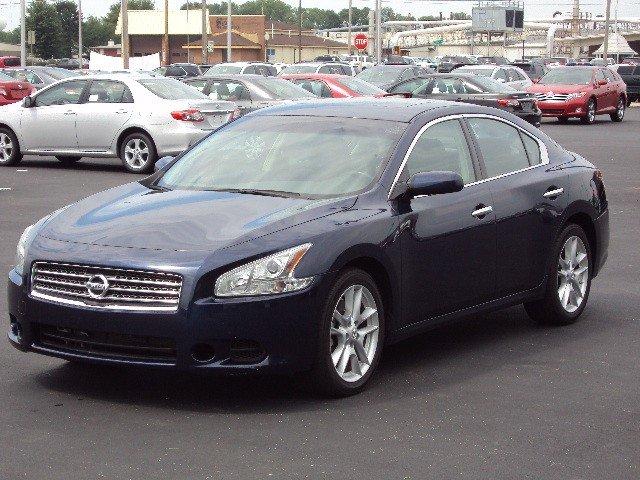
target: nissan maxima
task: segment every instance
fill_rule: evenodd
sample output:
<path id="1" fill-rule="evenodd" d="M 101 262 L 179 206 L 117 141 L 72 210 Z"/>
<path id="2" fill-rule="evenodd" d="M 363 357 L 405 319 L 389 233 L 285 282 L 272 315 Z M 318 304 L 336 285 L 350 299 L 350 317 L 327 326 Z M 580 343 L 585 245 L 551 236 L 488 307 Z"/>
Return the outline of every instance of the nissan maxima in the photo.
<path id="1" fill-rule="evenodd" d="M 281 372 L 311 379 L 311 384 L 332 395 L 348 395 L 362 390 L 378 367 L 384 346 L 462 316 L 523 303 L 529 315 L 538 322 L 559 325 L 573 323 L 585 309 L 592 281 L 607 259 L 609 232 L 607 200 L 601 172 L 584 158 L 566 150 L 530 124 L 506 112 L 480 106 L 442 101 L 389 98 L 315 101 L 260 109 L 222 127 L 178 157 L 160 159 L 155 173 L 142 180 L 101 192 L 58 210 L 25 229 L 18 243 L 16 263 L 8 279 L 9 341 L 18 349 L 70 360 L 224 372 Z"/>

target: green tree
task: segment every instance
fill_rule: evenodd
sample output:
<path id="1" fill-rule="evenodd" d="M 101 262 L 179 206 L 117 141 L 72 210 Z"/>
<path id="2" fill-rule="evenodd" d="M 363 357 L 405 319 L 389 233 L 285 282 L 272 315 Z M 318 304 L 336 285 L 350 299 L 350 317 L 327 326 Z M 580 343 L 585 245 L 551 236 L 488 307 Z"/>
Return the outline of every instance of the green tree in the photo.
<path id="1" fill-rule="evenodd" d="M 0 31 L 0 42 L 5 43 L 14 44 L 18 44 L 20 41 L 20 28 L 16 27 L 15 29 L 5 32 L 6 31 Z"/>
<path id="2" fill-rule="evenodd" d="M 77 54 L 78 14 L 76 3 L 71 0 L 58 0 L 54 5 L 61 23 L 65 27 L 60 31 L 61 41 L 61 55 L 70 57 Z"/>
<path id="3" fill-rule="evenodd" d="M 121 3 L 117 2 L 112 5 L 103 20 L 111 29 L 112 35 L 115 30 L 118 20 L 120 16 L 120 9 Z M 128 10 L 155 10 L 155 5 L 153 0 L 128 0 Z M 114 35 L 114 38 L 120 38 Z"/>
<path id="4" fill-rule="evenodd" d="M 83 46 L 87 49 L 100 45 L 104 45 L 108 43 L 109 40 L 115 39 L 114 29 L 101 18 L 90 16 L 83 23 Z"/>
<path id="5" fill-rule="evenodd" d="M 471 18 L 472 17 L 465 12 L 451 12 L 450 15 L 450 19 L 453 20 L 470 20 Z"/>
<path id="6" fill-rule="evenodd" d="M 279 21 L 290 23 L 295 23 L 297 18 L 297 10 L 281 0 L 251 0 L 239 6 L 239 14 L 264 14 L 268 20 Z"/>
<path id="7" fill-rule="evenodd" d="M 211 15 L 227 15 L 227 3 L 221 0 L 221 2 L 212 4 L 207 4 L 207 7 Z M 189 8 L 192 9 L 200 8 L 201 4 L 198 0 L 193 0 L 189 2 Z M 233 2 L 231 4 L 232 10 L 232 14 L 236 14 L 239 13 L 239 7 L 237 3 Z M 185 3 L 180 7 L 183 11 L 187 9 L 187 3 Z"/>
<path id="8" fill-rule="evenodd" d="M 341 27 L 341 19 L 337 12 L 329 9 L 311 8 L 305 8 L 303 11 L 303 28 L 313 28 L 320 29 Z"/>
<path id="9" fill-rule="evenodd" d="M 59 58 L 62 54 L 62 46 L 63 42 L 62 33 L 63 27 L 55 7 L 44 0 L 33 0 L 28 6 L 26 18 L 26 26 L 27 30 L 34 30 L 36 42 L 34 46 L 34 54 L 39 57 L 44 59 Z"/>
<path id="10" fill-rule="evenodd" d="M 354 7 L 352 9 L 352 25 L 360 25 L 358 26 L 368 25 L 369 21 L 369 7 L 360 8 Z M 340 11 L 338 15 L 342 24 L 347 26 L 348 22 L 348 9 L 345 8 Z"/>

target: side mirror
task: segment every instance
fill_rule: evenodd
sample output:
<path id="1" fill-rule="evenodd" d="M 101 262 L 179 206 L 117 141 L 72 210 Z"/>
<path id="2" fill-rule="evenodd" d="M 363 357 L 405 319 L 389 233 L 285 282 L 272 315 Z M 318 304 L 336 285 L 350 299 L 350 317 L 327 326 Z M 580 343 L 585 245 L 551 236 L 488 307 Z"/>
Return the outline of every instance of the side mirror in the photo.
<path id="1" fill-rule="evenodd" d="M 596 82 L 598 86 L 602 86 L 607 84 L 608 83 L 607 80 L 599 80 Z"/>
<path id="2" fill-rule="evenodd" d="M 175 157 L 171 156 L 166 156 L 157 160 L 154 167 L 154 172 L 157 172 L 161 170 L 174 160 Z"/>
<path id="3" fill-rule="evenodd" d="M 461 191 L 464 186 L 464 182 L 460 174 L 452 171 L 433 171 L 431 172 L 417 173 L 411 176 L 407 183 L 407 189 L 405 193 L 405 198 L 413 198 L 417 196 L 445 194 Z"/>
<path id="4" fill-rule="evenodd" d="M 23 99 L 23 101 L 22 106 L 25 108 L 29 108 L 33 107 L 35 103 L 34 99 L 30 96 L 28 96 Z"/>

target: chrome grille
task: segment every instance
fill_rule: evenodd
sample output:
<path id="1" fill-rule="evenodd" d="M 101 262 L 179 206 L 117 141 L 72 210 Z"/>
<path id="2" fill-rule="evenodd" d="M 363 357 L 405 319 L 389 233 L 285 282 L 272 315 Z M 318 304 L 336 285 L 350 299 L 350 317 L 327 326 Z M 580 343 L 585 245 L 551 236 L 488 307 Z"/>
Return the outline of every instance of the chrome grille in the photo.
<path id="1" fill-rule="evenodd" d="M 552 93 L 552 95 L 548 95 L 547 93 L 537 93 L 536 95 L 535 93 L 535 98 L 539 101 L 567 101 L 567 99 L 569 95 L 567 94 Z"/>
<path id="2" fill-rule="evenodd" d="M 93 266 L 45 262 L 37 262 L 33 265 L 31 279 L 31 293 L 32 297 L 73 305 L 88 306 L 96 308 L 153 311 L 177 311 L 183 278 L 176 274 Z"/>

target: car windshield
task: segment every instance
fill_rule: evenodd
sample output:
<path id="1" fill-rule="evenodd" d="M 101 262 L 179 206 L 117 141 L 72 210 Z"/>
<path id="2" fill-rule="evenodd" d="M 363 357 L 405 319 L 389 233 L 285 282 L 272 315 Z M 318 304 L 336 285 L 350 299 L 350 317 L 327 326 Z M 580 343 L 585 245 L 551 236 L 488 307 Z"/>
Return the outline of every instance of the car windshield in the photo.
<path id="1" fill-rule="evenodd" d="M 487 68 L 480 68 L 476 67 L 472 68 L 466 67 L 460 67 L 455 71 L 458 73 L 468 73 L 481 76 L 490 77 L 492 76 L 494 69 L 493 67 Z"/>
<path id="2" fill-rule="evenodd" d="M 148 90 L 157 96 L 164 99 L 170 100 L 193 99 L 207 99 L 208 97 L 200 92 L 196 89 L 180 81 L 169 78 L 156 78 L 152 77 L 148 78 L 136 80 Z"/>
<path id="3" fill-rule="evenodd" d="M 266 93 L 265 97 L 269 98 L 281 100 L 307 98 L 313 98 L 316 96 L 306 90 L 295 85 L 288 81 L 282 79 L 265 77 L 264 79 L 256 80 L 255 83 L 256 87 Z"/>
<path id="4" fill-rule="evenodd" d="M 219 64 L 213 66 L 206 71 L 205 76 L 212 76 L 222 74 L 226 75 L 229 74 L 238 74 L 242 73 L 243 68 L 241 65 L 225 64 Z"/>
<path id="5" fill-rule="evenodd" d="M 183 64 L 179 66 L 184 69 L 187 74 L 191 76 L 197 76 L 201 75 L 200 69 L 195 65 Z"/>
<path id="6" fill-rule="evenodd" d="M 529 63 L 512 63 L 511 65 L 521 68 L 523 71 L 528 72 L 532 72 L 534 68 L 533 64 Z"/>
<path id="7" fill-rule="evenodd" d="M 286 74 L 295 74 L 304 73 L 302 74 L 311 73 L 315 73 L 318 67 L 314 65 L 303 65 L 291 65 L 284 68 L 281 73 Z"/>
<path id="8" fill-rule="evenodd" d="M 482 76 L 476 76 L 471 82 L 481 87 L 484 91 L 492 93 L 512 93 L 518 90 L 506 84 L 497 81 L 491 78 L 486 77 Z"/>
<path id="9" fill-rule="evenodd" d="M 3 72 L 0 72 L 0 81 L 5 82 L 11 81 L 15 81 L 15 78 Z"/>
<path id="10" fill-rule="evenodd" d="M 379 66 L 374 66 L 363 71 L 357 75 L 357 78 L 376 85 L 381 85 L 391 83 L 396 81 L 402 72 L 403 70 L 398 68 Z"/>
<path id="11" fill-rule="evenodd" d="M 359 78 L 350 77 L 346 77 L 338 80 L 338 81 L 351 90 L 361 95 L 366 96 L 372 96 L 385 94 L 385 91 Z"/>
<path id="12" fill-rule="evenodd" d="M 75 77 L 79 75 L 74 72 L 65 69 L 54 67 L 47 67 L 45 71 L 49 76 L 57 80 L 60 80 L 66 78 Z"/>
<path id="13" fill-rule="evenodd" d="M 539 80 L 539 84 L 568 84 L 585 85 L 591 83 L 593 70 L 586 68 L 569 68 L 560 68 L 552 69 Z"/>
<path id="14" fill-rule="evenodd" d="M 363 190 L 378 178 L 406 126 L 398 122 L 364 119 L 261 115 L 253 117 L 244 117 L 227 125 L 184 154 L 156 183 L 159 188 L 213 191 L 248 191 L 256 193 L 309 197 L 336 197 Z"/>

